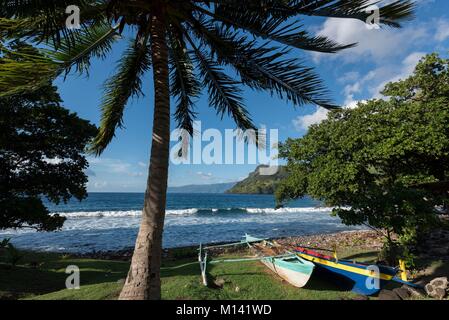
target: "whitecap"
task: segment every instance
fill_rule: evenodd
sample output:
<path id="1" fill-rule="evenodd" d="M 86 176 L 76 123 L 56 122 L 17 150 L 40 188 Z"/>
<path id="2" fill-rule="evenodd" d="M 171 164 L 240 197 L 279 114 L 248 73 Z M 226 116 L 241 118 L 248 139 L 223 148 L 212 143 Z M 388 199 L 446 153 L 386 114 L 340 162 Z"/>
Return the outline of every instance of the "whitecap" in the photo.
<path id="1" fill-rule="evenodd" d="M 246 212 L 253 214 L 259 214 L 274 213 L 278 214 L 287 213 L 305 213 L 324 212 L 328 212 L 332 211 L 332 208 L 326 207 L 286 207 L 284 208 L 280 208 L 276 209 L 272 208 L 246 208 Z"/>

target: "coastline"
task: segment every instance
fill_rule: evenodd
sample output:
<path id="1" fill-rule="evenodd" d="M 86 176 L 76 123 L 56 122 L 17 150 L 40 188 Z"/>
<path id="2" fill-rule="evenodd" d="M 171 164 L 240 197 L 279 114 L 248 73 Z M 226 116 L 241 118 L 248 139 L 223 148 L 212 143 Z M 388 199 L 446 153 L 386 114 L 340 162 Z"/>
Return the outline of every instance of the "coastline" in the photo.
<path id="1" fill-rule="evenodd" d="M 353 258 L 363 262 L 363 255 L 359 254 L 370 252 L 371 256 L 376 255 L 381 251 L 385 240 L 380 232 L 372 230 L 350 230 L 333 233 L 324 233 L 312 235 L 268 238 L 272 241 L 275 241 L 281 245 L 290 246 L 299 245 L 312 248 L 321 253 L 335 252 L 339 255 Z M 417 246 L 412 248 L 416 257 L 425 260 L 440 260 L 444 262 L 449 262 L 449 248 L 446 243 L 449 243 L 449 230 L 443 228 L 430 231 L 428 235 Z M 129 247 L 121 250 L 100 251 L 96 251 L 85 253 L 66 253 L 67 256 L 78 258 L 118 261 L 123 261 L 127 262 L 131 260 L 134 248 Z M 173 260 L 196 257 L 199 244 L 194 246 L 183 246 L 163 249 L 163 258 L 169 260 Z M 239 253 L 246 250 L 246 248 L 238 247 L 228 247 L 224 249 L 216 249 L 210 251 L 217 254 Z M 234 242 L 222 242 L 204 243 L 203 246 L 229 244 Z"/>
<path id="2" fill-rule="evenodd" d="M 324 249 L 326 251 L 334 250 L 334 247 L 337 246 L 337 254 L 340 249 L 346 255 L 369 250 L 378 251 L 382 248 L 382 236 L 377 232 L 370 230 L 353 230 L 351 231 L 343 231 L 335 233 L 323 233 L 314 235 L 302 236 L 293 236 L 278 238 L 271 238 L 269 239 L 277 242 L 282 245 L 300 245 Z M 120 250 L 96 251 L 85 253 L 65 253 L 69 256 L 80 258 L 108 260 L 125 261 L 130 261 L 134 248 L 127 248 Z M 173 248 L 168 248 L 163 250 L 164 258 L 176 258 L 194 256 L 199 245 L 193 246 L 185 246 Z M 241 251 L 241 248 L 231 248 L 224 250 L 216 250 L 217 253 L 224 251 L 228 253 Z M 233 242 L 216 242 L 203 244 L 204 246 L 211 245 L 219 245 L 233 243 Z"/>

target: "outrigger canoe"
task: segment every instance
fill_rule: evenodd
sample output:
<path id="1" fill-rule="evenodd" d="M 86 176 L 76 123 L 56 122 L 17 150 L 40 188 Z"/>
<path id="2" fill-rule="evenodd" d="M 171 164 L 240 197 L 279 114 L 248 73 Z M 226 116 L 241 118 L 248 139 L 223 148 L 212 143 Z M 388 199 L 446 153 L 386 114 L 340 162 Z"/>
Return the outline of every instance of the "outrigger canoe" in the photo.
<path id="1" fill-rule="evenodd" d="M 261 257 L 261 262 L 277 275 L 295 287 L 301 288 L 305 286 L 309 280 L 314 270 L 314 264 L 294 254 L 289 256 L 281 257 L 274 257 L 277 255 L 285 254 L 285 250 L 282 250 L 280 246 L 268 241 L 264 241 L 255 243 L 248 242 L 248 244 L 257 256 Z M 256 239 L 246 235 L 246 236 L 246 240 Z M 270 255 L 272 257 L 265 257 Z"/>
<path id="2" fill-rule="evenodd" d="M 395 277 L 401 269 L 382 265 L 370 265 L 362 263 L 345 260 L 339 260 L 335 257 L 328 256 L 302 247 L 296 247 L 295 250 L 300 257 L 313 263 L 317 266 L 317 271 L 325 275 L 329 275 L 332 279 L 337 281 L 354 292 L 367 296 L 377 294 L 389 281 L 396 281 L 406 283 Z"/>
<path id="3" fill-rule="evenodd" d="M 206 270 L 208 264 L 213 264 L 231 262 L 256 261 L 260 261 L 276 274 L 283 279 L 292 285 L 300 288 L 306 285 L 311 276 L 315 266 L 314 264 L 302 258 L 295 253 L 282 249 L 282 247 L 265 239 L 259 239 L 245 234 L 244 239 L 240 242 L 236 243 L 216 246 L 202 247 L 200 244 L 199 253 L 199 260 L 203 282 L 206 287 L 208 283 L 207 281 Z M 208 249 L 235 246 L 244 245 L 249 247 L 255 254 L 254 258 L 215 260 L 208 261 Z"/>

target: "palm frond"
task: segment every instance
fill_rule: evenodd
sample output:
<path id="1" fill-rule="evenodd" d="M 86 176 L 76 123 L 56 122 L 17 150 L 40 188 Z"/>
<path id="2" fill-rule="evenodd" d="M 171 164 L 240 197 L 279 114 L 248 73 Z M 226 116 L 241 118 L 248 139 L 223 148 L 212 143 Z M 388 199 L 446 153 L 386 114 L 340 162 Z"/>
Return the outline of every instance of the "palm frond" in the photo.
<path id="1" fill-rule="evenodd" d="M 305 50 L 328 53 L 334 53 L 349 48 L 353 47 L 356 43 L 346 44 L 340 44 L 323 36 L 312 36 L 304 29 L 303 25 L 296 22 L 292 22 L 286 23 L 284 18 L 272 18 L 274 17 L 265 18 L 256 12 L 252 13 L 247 11 L 240 12 L 236 10 L 228 14 L 220 14 L 219 8 L 213 13 L 201 8 L 200 9 L 201 12 L 213 18 L 215 22 L 219 22 L 228 27 L 232 27 L 246 31 L 257 37 L 259 37 L 265 40 L 268 39 L 283 44 L 283 45 Z M 200 24 L 208 23 L 203 18 Z"/>
<path id="2" fill-rule="evenodd" d="M 4 40 L 4 41 L 9 38 L 20 39 L 24 36 L 25 31 L 29 26 L 29 25 L 34 23 L 34 20 L 29 18 L 21 19 L 12 19 L 0 17 L 0 38 Z"/>
<path id="3" fill-rule="evenodd" d="M 76 36 L 75 46 L 71 46 L 64 41 L 60 43 L 61 45 L 59 50 L 55 50 L 43 49 L 39 50 L 25 46 L 20 47 L 20 50 L 12 50 L 3 46 L 3 53 L 0 62 L 0 88 L 3 89 L 1 95 L 8 95 L 38 88 L 40 84 L 54 79 L 64 71 L 69 72 L 74 65 L 78 72 L 88 71 L 91 57 L 105 58 L 111 47 L 112 44 L 115 40 L 117 35 L 115 29 L 106 24 L 99 24 L 91 30 L 83 30 L 75 32 Z M 1 19 L 0 23 L 2 23 L 6 30 L 9 30 L 5 27 L 16 28 L 24 22 L 20 20 Z"/>
<path id="4" fill-rule="evenodd" d="M 13 48 L 9 48 L 0 42 L 0 97 L 12 95 L 37 89 L 43 84 L 48 82 L 48 79 L 52 79 L 57 72 L 59 65 L 55 63 L 49 58 L 44 55 L 40 54 L 38 50 L 29 46 L 24 46 L 20 45 Z"/>
<path id="5" fill-rule="evenodd" d="M 342 18 L 353 18 L 365 22 L 372 12 L 366 10 L 374 5 L 378 6 L 380 10 L 380 23 L 392 27 L 401 27 L 400 23 L 411 19 L 416 6 L 415 1 L 409 0 L 396 0 L 386 4 L 379 0 L 293 0 L 289 1 L 279 0 L 246 1 L 232 0 L 211 0 L 215 5 L 215 13 L 221 17 L 232 20 L 238 18 L 240 22 L 246 19 L 254 19 L 258 17 L 263 21 L 272 18 L 278 18 L 283 20 L 300 15 Z"/>
<path id="6" fill-rule="evenodd" d="M 273 94 L 276 93 L 281 99 L 285 98 L 296 105 L 300 105 L 308 103 L 316 104 L 329 109 L 335 108 L 328 97 L 328 93 L 325 89 L 320 79 L 314 72 L 312 68 L 305 67 L 296 59 L 290 59 L 284 58 L 288 53 L 276 47 L 266 45 L 257 45 L 256 41 L 248 41 L 246 37 L 241 35 L 237 32 L 233 32 L 227 28 L 220 28 L 213 24 L 203 24 L 194 28 L 196 36 L 202 39 L 203 43 L 209 46 L 212 53 L 219 63 L 232 65 L 240 76 L 243 83 L 254 89 L 269 91 Z"/>
<path id="7" fill-rule="evenodd" d="M 388 26 L 397 28 L 401 27 L 401 22 L 409 20 L 413 18 L 413 14 L 416 6 L 415 1 L 409 0 L 398 0 L 382 5 L 382 1 L 360 0 L 340 0 L 336 1 L 324 0 L 294 0 L 292 6 L 293 10 L 299 14 L 315 16 L 342 18 L 351 18 L 360 20 L 365 22 L 372 13 L 368 9 L 374 5 L 378 6 L 380 10 L 380 23 Z"/>
<path id="8" fill-rule="evenodd" d="M 63 67 L 66 72 L 69 72 L 74 65 L 76 68 L 77 72 L 88 72 L 91 58 L 95 57 L 104 59 L 111 50 L 112 45 L 119 36 L 117 32 L 117 27 L 111 27 L 108 23 L 104 22 L 91 28 L 74 31 L 72 35 L 73 39 L 68 41 L 61 41 L 58 50 L 47 53 Z"/>
<path id="9" fill-rule="evenodd" d="M 187 51 L 185 44 L 182 40 L 182 37 L 170 35 L 170 42 L 170 87 L 171 95 L 175 97 L 177 104 L 175 107 L 175 119 L 177 122 L 178 128 L 186 130 L 191 135 L 193 135 L 193 122 L 196 117 L 194 110 L 195 103 L 194 99 L 198 97 L 201 91 L 201 84 L 198 80 L 194 72 L 194 66 Z"/>
<path id="10" fill-rule="evenodd" d="M 89 2 L 91 3 L 95 1 L 79 0 L 0 0 L 0 15 L 4 17 L 15 17 L 20 18 L 27 17 L 31 17 L 37 13 L 35 12 L 43 12 L 51 14 L 62 9 L 64 11 L 67 6 L 71 5 L 75 5 L 82 6 Z"/>
<path id="11" fill-rule="evenodd" d="M 314 71 L 313 67 L 308 67 L 302 64 L 300 60 L 292 58 L 284 58 L 286 52 L 275 52 L 264 56 L 260 56 L 248 61 L 248 66 L 254 68 L 254 72 L 246 74 L 246 78 L 251 80 L 246 83 L 257 87 L 257 83 L 261 81 L 266 84 L 272 95 L 276 93 L 279 98 L 288 100 L 298 106 L 310 103 L 329 109 L 337 108 L 328 97 L 329 94 L 318 75 Z M 254 52 L 260 51 L 260 48 L 256 48 Z"/>
<path id="12" fill-rule="evenodd" d="M 123 125 L 123 112 L 129 98 L 143 94 L 141 89 L 142 83 L 142 76 L 149 70 L 151 63 L 151 52 L 146 40 L 142 42 L 132 42 L 119 62 L 116 73 L 105 84 L 105 92 L 101 107 L 102 115 L 99 131 L 92 144 L 90 151 L 98 155 L 102 153 L 115 135 L 115 130 Z"/>
<path id="13" fill-rule="evenodd" d="M 239 128 L 244 130 L 251 129 L 256 130 L 256 128 L 249 117 L 248 112 L 243 104 L 242 91 L 239 86 L 239 83 L 235 81 L 225 73 L 219 65 L 207 56 L 207 54 L 193 44 L 195 43 L 190 43 L 194 49 L 193 53 L 200 72 L 203 79 L 203 86 L 208 89 L 209 102 L 217 111 L 217 113 L 223 117 L 225 113 L 233 118 Z"/>
<path id="14" fill-rule="evenodd" d="M 36 42 L 47 42 L 52 41 L 52 45 L 57 48 L 62 39 L 68 44 L 73 44 L 75 40 L 73 37 L 73 31 L 67 28 L 66 23 L 67 18 L 66 9 L 69 5 L 75 5 L 79 7 L 81 11 L 81 26 L 87 29 L 95 25 L 96 21 L 103 21 L 105 17 L 102 11 L 105 5 L 104 1 L 92 0 L 10 0 L 0 0 L 0 17 L 5 19 L 16 20 L 23 22 L 20 27 L 10 31 L 9 37 L 21 38 L 27 37 Z"/>

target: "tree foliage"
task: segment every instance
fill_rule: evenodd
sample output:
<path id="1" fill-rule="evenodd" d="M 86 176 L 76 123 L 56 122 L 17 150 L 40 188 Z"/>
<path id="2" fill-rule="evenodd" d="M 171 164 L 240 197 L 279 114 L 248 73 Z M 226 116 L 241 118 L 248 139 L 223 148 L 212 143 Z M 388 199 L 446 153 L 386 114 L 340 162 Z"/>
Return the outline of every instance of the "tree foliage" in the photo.
<path id="1" fill-rule="evenodd" d="M 449 188 L 446 183 L 449 177 L 449 61 L 433 53 L 421 60 L 412 75 L 406 79 L 388 84 L 383 92 L 385 99 L 376 99 L 361 103 L 355 109 L 344 109 L 331 112 L 326 120 L 317 125 L 313 125 L 305 136 L 299 139 L 290 139 L 280 147 L 280 155 L 288 160 L 289 177 L 281 183 L 276 193 L 277 201 L 282 202 L 307 195 L 322 200 L 327 205 L 334 207 L 333 213 L 339 216 L 345 224 L 352 225 L 364 224 L 398 234 L 404 240 L 413 239 L 419 229 L 423 229 L 435 220 L 435 206 L 444 205 L 448 195 Z M 441 189 L 428 188 L 433 185 L 447 186 Z"/>
<path id="2" fill-rule="evenodd" d="M 0 229 L 30 227 L 42 231 L 52 231 L 61 227 L 65 219 L 57 215 L 50 215 L 48 209 L 43 205 L 42 197 L 46 197 L 49 201 L 56 203 L 69 200 L 72 196 L 81 200 L 86 196 L 86 189 L 87 177 L 84 172 L 88 165 L 87 161 L 83 153 L 87 144 L 96 133 L 96 128 L 87 121 L 81 119 L 76 115 L 61 107 L 61 101 L 56 88 L 48 84 L 35 91 L 0 99 Z"/>
<path id="3" fill-rule="evenodd" d="M 274 194 L 276 187 L 282 179 L 284 179 L 288 176 L 284 166 L 278 166 L 278 171 L 272 175 L 262 175 L 260 172 L 261 168 L 269 167 L 265 165 L 259 165 L 254 171 L 250 173 L 248 177 L 243 180 L 236 183 L 233 187 L 226 191 L 226 193 L 235 194 Z"/>
<path id="4" fill-rule="evenodd" d="M 340 44 L 327 37 L 310 35 L 303 24 L 303 17 L 332 17 L 356 19 L 365 22 L 372 12 L 366 10 L 374 3 L 370 0 L 165 0 L 140 1 L 106 0 L 0 0 L 0 48 L 4 39 L 23 40 L 46 45 L 46 56 L 52 61 L 45 61 L 45 69 L 53 71 L 53 78 L 74 68 L 80 72 L 86 71 L 92 58 L 105 58 L 116 40 L 131 37 L 130 45 L 121 57 L 115 74 L 106 82 L 100 129 L 93 143 L 92 151 L 100 155 L 113 138 L 117 129 L 123 125 L 124 109 L 130 99 L 141 94 L 141 83 L 148 70 L 153 67 L 153 81 L 155 96 L 152 152 L 150 164 L 151 179 L 148 183 L 143 218 L 130 271 L 120 298 L 160 298 L 160 279 L 159 274 L 168 169 L 170 95 L 176 102 L 174 114 L 178 127 L 192 135 L 193 131 L 192 123 L 196 116 L 195 103 L 200 93 L 207 92 L 210 104 L 220 116 L 231 116 L 239 129 L 257 131 L 244 104 L 242 85 L 258 91 L 264 91 L 299 106 L 309 103 L 332 109 L 334 107 L 322 82 L 314 70 L 292 55 L 291 51 L 296 49 L 332 53 L 351 47 L 354 43 Z M 0 65 L 0 97 L 38 85 L 39 77 L 25 77 L 18 70 L 31 70 L 33 61 L 27 57 L 19 65 L 10 59 Z M 381 8 L 381 24 L 395 28 L 413 15 L 414 1 L 397 0 L 385 3 Z M 74 31 L 66 29 L 66 18 L 63 13 L 68 5 L 77 5 L 81 12 L 81 29 Z M 164 76 L 170 71 L 170 80 Z"/>
<path id="5" fill-rule="evenodd" d="M 131 43 L 118 62 L 117 71 L 105 84 L 105 95 L 102 105 L 102 119 L 99 132 L 91 150 L 98 154 L 102 153 L 115 135 L 115 130 L 121 127 L 124 110 L 128 100 L 141 94 L 140 85 L 143 77 L 152 65 L 150 48 L 151 42 L 150 32 L 152 15 L 156 12 L 166 20 L 165 32 L 170 53 L 171 93 L 176 102 L 175 118 L 179 128 L 193 134 L 192 123 L 196 118 L 195 102 L 203 90 L 208 92 L 210 104 L 220 116 L 229 115 L 240 129 L 256 129 L 244 104 L 242 84 L 254 90 L 269 92 L 298 106 L 310 103 L 333 109 L 333 105 L 327 91 L 315 71 L 288 53 L 296 49 L 332 53 L 354 46 L 354 43 L 340 44 L 323 36 L 314 36 L 307 31 L 302 17 L 329 17 L 357 19 L 365 22 L 372 13 L 368 10 L 373 2 L 369 0 L 275 0 L 251 1 L 231 0 L 169 1 L 165 0 L 149 1 L 93 0 L 28 0 L 20 1 L 0 0 L 0 50 L 10 55 L 22 55 L 20 63 L 13 59 L 5 59 L 0 65 L 0 96 L 36 88 L 40 85 L 44 75 L 54 77 L 74 69 L 79 72 L 87 72 L 92 58 L 106 58 L 115 42 L 131 34 Z M 381 24 L 391 27 L 400 27 L 401 23 L 412 17 L 414 2 L 407 0 L 396 0 L 381 6 Z M 46 45 L 45 57 L 36 61 L 34 57 L 10 50 L 5 44 L 11 40 L 19 39 Z M 69 4 L 79 6 L 81 14 L 81 28 L 77 30 L 67 30 L 65 10 Z M 41 76 L 33 71 L 35 63 L 40 63 Z"/>

